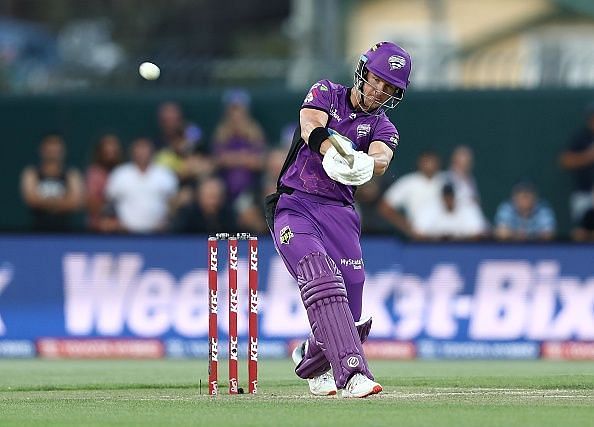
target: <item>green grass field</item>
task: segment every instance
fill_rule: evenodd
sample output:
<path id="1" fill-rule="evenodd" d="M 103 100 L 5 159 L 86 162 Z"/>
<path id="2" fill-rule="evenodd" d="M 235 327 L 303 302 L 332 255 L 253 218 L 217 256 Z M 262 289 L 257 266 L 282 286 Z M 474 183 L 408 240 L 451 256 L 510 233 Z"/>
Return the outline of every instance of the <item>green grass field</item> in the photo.
<path id="1" fill-rule="evenodd" d="M 72 361 L 1 360 L 0 365 L 0 426 L 58 425 L 97 426 L 112 425 L 141 426 L 190 425 L 227 426 L 465 426 L 594 426 L 594 363 L 502 361 L 390 362 L 372 362 L 372 367 L 385 392 L 367 399 L 324 398 L 309 396 L 306 382 L 296 379 L 289 360 L 260 361 L 259 395 L 228 397 L 226 388 L 221 385 L 221 395 L 212 398 L 206 395 L 206 364 L 205 360 L 179 361 Z M 223 385 L 226 372 L 220 368 L 220 381 Z M 202 379 L 202 396 L 198 387 L 198 379 Z"/>

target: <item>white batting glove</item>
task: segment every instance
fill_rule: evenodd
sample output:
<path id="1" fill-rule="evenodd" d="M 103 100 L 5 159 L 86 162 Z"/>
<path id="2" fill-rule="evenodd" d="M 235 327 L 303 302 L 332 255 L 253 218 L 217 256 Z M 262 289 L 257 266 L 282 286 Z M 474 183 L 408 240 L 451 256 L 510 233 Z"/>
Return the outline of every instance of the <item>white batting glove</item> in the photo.
<path id="1" fill-rule="evenodd" d="M 330 178 L 345 185 L 352 185 L 356 186 L 361 185 L 367 182 L 373 177 L 374 163 L 374 159 L 370 156 L 363 152 L 358 151 L 354 151 L 354 163 L 351 169 L 342 156 L 338 153 L 334 147 L 330 147 L 324 156 L 322 163 L 324 169 Z"/>

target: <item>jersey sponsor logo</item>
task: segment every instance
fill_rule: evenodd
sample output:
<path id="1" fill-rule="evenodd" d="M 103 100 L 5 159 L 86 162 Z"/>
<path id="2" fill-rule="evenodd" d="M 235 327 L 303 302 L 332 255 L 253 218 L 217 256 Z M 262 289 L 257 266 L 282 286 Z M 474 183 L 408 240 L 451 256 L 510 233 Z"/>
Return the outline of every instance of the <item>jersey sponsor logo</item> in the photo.
<path id="1" fill-rule="evenodd" d="M 339 122 L 342 120 L 342 119 L 338 113 L 338 110 L 332 105 L 330 109 L 330 116 L 331 116 Z"/>
<path id="2" fill-rule="evenodd" d="M 399 136 L 398 134 L 394 134 L 394 135 L 390 137 L 390 142 L 398 146 L 399 142 Z"/>
<path id="3" fill-rule="evenodd" d="M 359 270 L 363 267 L 364 263 L 362 258 L 358 259 L 351 259 L 341 258 L 340 263 L 343 266 L 352 266 L 354 270 Z"/>
<path id="4" fill-rule="evenodd" d="M 367 136 L 368 136 L 371 130 L 371 128 L 370 124 L 361 124 L 357 126 L 357 137 L 360 138 Z"/>
<path id="5" fill-rule="evenodd" d="M 349 116 L 350 119 L 352 120 L 356 119 L 357 116 L 356 113 L 351 113 Z"/>
<path id="6" fill-rule="evenodd" d="M 295 236 L 290 228 L 290 226 L 286 226 L 280 230 L 280 238 L 281 244 L 287 244 L 287 246 L 290 242 L 290 239 Z"/>
<path id="7" fill-rule="evenodd" d="M 388 58 L 389 67 L 390 66 L 390 71 L 401 69 L 406 65 L 406 59 L 403 57 L 399 55 L 393 55 Z"/>
<path id="8" fill-rule="evenodd" d="M 307 103 L 311 102 L 318 94 L 318 88 L 320 88 L 320 90 L 327 91 L 328 89 L 327 87 L 319 83 L 315 83 L 311 88 L 307 95 L 306 96 L 304 102 Z"/>

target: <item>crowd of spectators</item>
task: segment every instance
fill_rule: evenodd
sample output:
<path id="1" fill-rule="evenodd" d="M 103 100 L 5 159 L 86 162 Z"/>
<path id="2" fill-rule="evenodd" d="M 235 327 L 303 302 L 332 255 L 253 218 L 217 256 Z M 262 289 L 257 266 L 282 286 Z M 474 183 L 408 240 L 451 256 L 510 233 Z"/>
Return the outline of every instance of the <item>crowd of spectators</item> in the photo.
<path id="1" fill-rule="evenodd" d="M 226 93 L 223 99 L 224 113 L 210 140 L 205 138 L 200 127 L 186 119 L 179 104 L 165 101 L 157 110 L 158 135 L 153 138 L 139 137 L 131 142 L 126 153 L 122 142 L 114 132 L 102 135 L 94 146 L 90 163 L 83 173 L 66 165 L 66 144 L 60 133 L 49 134 L 40 141 L 38 164 L 24 168 L 21 178 L 22 196 L 31 213 L 34 231 L 70 231 L 75 229 L 73 219 L 75 214 L 85 212 L 87 230 L 97 233 L 205 233 L 241 231 L 262 234 L 267 232 L 262 209 L 262 199 L 273 191 L 296 127 L 292 122 L 281 131 L 280 141 L 267 142 L 263 129 L 251 113 L 249 95 L 240 89 Z M 454 147 L 445 170 L 437 153 L 427 150 L 418 157 L 417 170 L 388 183 L 377 177 L 356 190 L 356 207 L 361 215 L 363 232 L 394 232 L 408 239 L 422 241 L 470 241 L 488 238 L 507 241 L 540 241 L 556 238 L 555 212 L 528 178 L 520 180 L 510 190 L 509 199 L 501 201 L 491 222 L 483 213 L 478 186 L 473 174 L 474 154 L 470 146 Z M 589 111 L 585 128 L 575 136 L 560 157 L 561 166 L 574 173 L 576 178 L 570 204 L 575 226 L 571 234 L 575 240 L 594 240 L 594 105 Z"/>

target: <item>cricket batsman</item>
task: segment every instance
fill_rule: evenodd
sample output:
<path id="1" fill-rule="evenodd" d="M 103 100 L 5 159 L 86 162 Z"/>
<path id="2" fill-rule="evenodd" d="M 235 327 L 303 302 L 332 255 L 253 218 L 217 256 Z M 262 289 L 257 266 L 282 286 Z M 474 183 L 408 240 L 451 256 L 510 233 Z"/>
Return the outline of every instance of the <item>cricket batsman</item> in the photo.
<path id="1" fill-rule="evenodd" d="M 308 380 L 311 392 L 316 395 L 334 395 L 341 389 L 343 397 L 364 397 L 382 392 L 382 386 L 375 381 L 366 361 L 362 346 L 371 329 L 371 318 L 361 320 L 362 294 L 365 278 L 360 239 L 360 219 L 353 206 L 356 187 L 367 182 L 375 175 L 385 174 L 399 140 L 399 134 L 385 113 L 385 109 L 393 108 L 401 101 L 409 83 L 411 57 L 404 49 L 391 42 L 379 42 L 362 55 L 355 71 L 353 88 L 323 80 L 315 83 L 307 94 L 301 108 L 299 125 L 277 183 L 277 192 L 266 198 L 266 217 L 277 249 L 291 275 L 296 278 L 311 327 L 311 335 L 293 353 L 297 376 Z"/>

